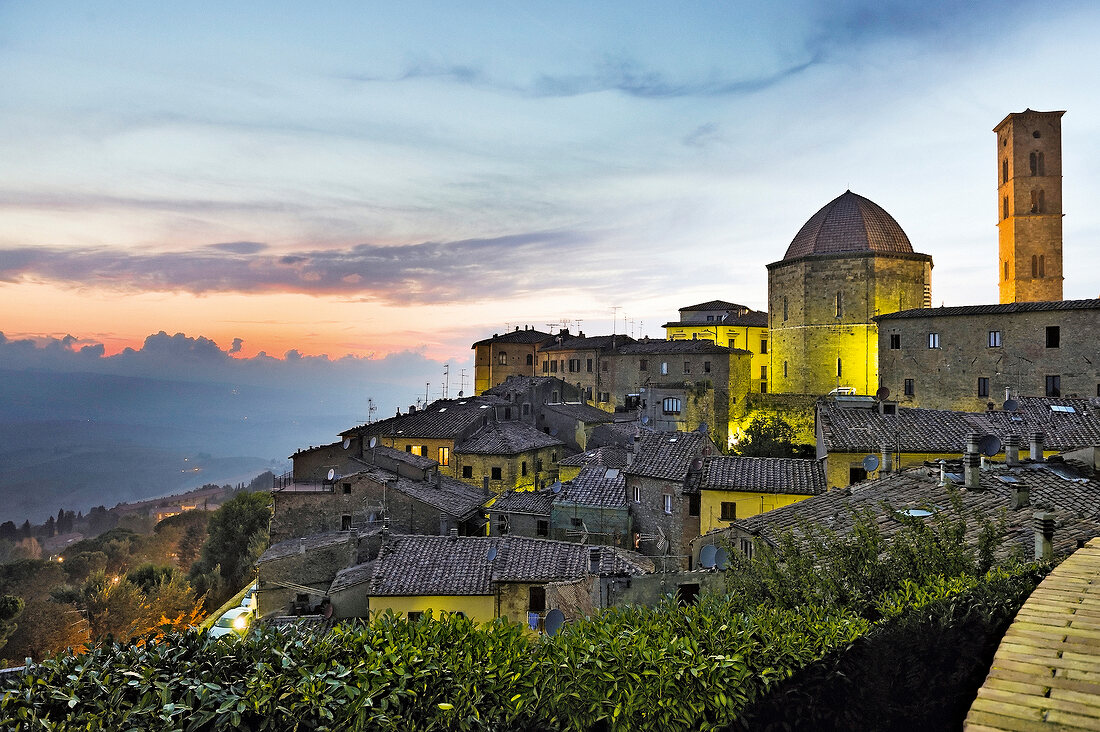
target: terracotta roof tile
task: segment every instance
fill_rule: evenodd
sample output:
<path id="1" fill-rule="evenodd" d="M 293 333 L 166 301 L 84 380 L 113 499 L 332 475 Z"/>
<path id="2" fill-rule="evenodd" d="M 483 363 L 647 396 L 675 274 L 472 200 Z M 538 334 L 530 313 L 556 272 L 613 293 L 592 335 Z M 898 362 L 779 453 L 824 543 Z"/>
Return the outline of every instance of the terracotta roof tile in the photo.
<path id="1" fill-rule="evenodd" d="M 1043 302 L 1026 302 L 948 307 L 911 309 L 874 316 L 873 320 L 878 321 L 898 319 L 961 316 L 975 315 L 1076 310 L 1093 310 L 1100 309 L 1100 299 L 1087 299 L 1083 300 L 1067 300 Z"/>
<path id="2" fill-rule="evenodd" d="M 824 471 L 819 461 L 810 459 L 717 456 L 704 458 L 703 478 L 700 488 L 704 490 L 719 490 L 814 495 L 824 492 L 827 487 Z"/>
<path id="3" fill-rule="evenodd" d="M 562 441 L 544 433 L 533 426 L 523 422 L 507 421 L 505 422 L 493 422 L 455 446 L 455 453 L 462 454 L 515 455 L 543 448 L 565 445 Z"/>
<path id="4" fill-rule="evenodd" d="M 703 455 L 704 449 L 708 443 L 707 437 L 697 432 L 643 432 L 638 442 L 634 461 L 623 470 L 628 474 L 682 482 L 686 478 L 691 464 L 694 459 Z"/>

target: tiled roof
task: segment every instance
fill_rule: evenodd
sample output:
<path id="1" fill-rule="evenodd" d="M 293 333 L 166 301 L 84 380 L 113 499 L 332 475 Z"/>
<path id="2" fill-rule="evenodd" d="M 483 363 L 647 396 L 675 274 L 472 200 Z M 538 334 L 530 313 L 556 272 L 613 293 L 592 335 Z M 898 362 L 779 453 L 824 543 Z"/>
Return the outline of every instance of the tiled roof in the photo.
<path id="1" fill-rule="evenodd" d="M 379 456 L 391 458 L 389 459 L 407 464 L 422 470 L 425 470 L 434 466 L 438 465 L 438 462 L 429 458 L 411 453 L 404 450 L 400 450 L 381 445 L 377 445 L 373 448 L 369 448 L 369 443 L 364 452 L 369 456 L 372 452 Z"/>
<path id="2" fill-rule="evenodd" d="M 706 354 L 727 355 L 732 352 L 739 352 L 740 349 L 731 349 L 725 346 L 719 346 L 707 339 L 675 340 L 668 340 L 652 339 L 654 340 L 639 341 L 619 348 L 618 353 L 624 355 L 671 354 L 693 353 Z"/>
<path id="3" fill-rule="evenodd" d="M 559 466 L 577 467 L 593 463 L 612 468 L 620 468 L 626 466 L 626 449 L 618 446 L 608 445 L 572 455 L 559 461 Z"/>
<path id="4" fill-rule="evenodd" d="M 530 424 L 514 421 L 492 422 L 467 439 L 455 446 L 455 453 L 469 454 L 514 455 L 538 449 L 564 445 L 563 441 L 542 432 Z"/>
<path id="5" fill-rule="evenodd" d="M 368 562 L 339 570 L 336 575 L 330 587 L 330 593 L 332 593 L 352 587 L 370 581 L 372 575 L 374 562 Z"/>
<path id="6" fill-rule="evenodd" d="M 969 518 L 967 543 L 975 543 L 981 527 L 976 519 L 980 517 L 996 521 L 1003 515 L 1007 522 L 1011 545 L 1001 550 L 1003 556 L 1020 546 L 1029 557 L 1033 551 L 1034 512 L 1051 509 L 1056 514 L 1055 547 L 1057 553 L 1067 553 L 1075 548 L 1078 539 L 1089 539 L 1100 534 L 1100 485 L 1096 481 L 1080 482 L 1062 479 L 1044 467 L 1027 466 L 1023 468 L 982 471 L 980 491 L 961 490 L 962 511 Z M 937 468 L 915 468 L 877 480 L 866 481 L 843 489 L 837 489 L 736 522 L 733 527 L 773 540 L 782 530 L 799 534 L 806 523 L 827 527 L 842 535 L 851 529 L 854 523 L 853 511 L 870 510 L 883 534 L 889 537 L 903 527 L 893 512 L 913 508 L 944 510 L 950 506 L 948 489 L 939 485 L 939 473 Z M 1030 506 L 1012 511 L 1009 501 L 1013 489 L 1002 479 L 1013 477 L 1026 483 L 1031 489 Z"/>
<path id="7" fill-rule="evenodd" d="M 594 462 L 589 462 L 574 479 L 563 485 L 563 490 L 557 497 L 556 502 L 604 508 L 618 508 L 626 506 L 625 472 L 622 468 L 610 467 Z"/>
<path id="8" fill-rule="evenodd" d="M 632 446 L 634 435 L 641 430 L 641 422 L 636 418 L 629 421 L 603 424 L 594 428 L 587 444 L 597 447 L 608 445 L 627 447 Z"/>
<path id="9" fill-rule="evenodd" d="M 532 344 L 553 337 L 551 334 L 532 329 L 522 330 L 517 329 L 500 335 L 496 334 L 489 338 L 478 341 L 473 344 L 472 348 L 482 345 L 488 345 L 494 343 L 500 344 L 503 343 Z"/>
<path id="10" fill-rule="evenodd" d="M 256 562 L 259 564 L 288 557 L 302 552 L 303 548 L 306 552 L 331 546 L 349 543 L 350 532 L 343 531 L 341 532 L 329 532 L 314 534 L 305 537 L 289 539 L 270 546 Z"/>
<path id="11" fill-rule="evenodd" d="M 488 492 L 483 489 L 444 475 L 437 476 L 438 485 L 432 481 L 419 481 L 396 475 L 388 471 L 377 470 L 371 473 L 371 477 L 380 482 L 385 481 L 389 487 L 458 519 L 464 519 L 474 513 L 479 513 L 482 506 L 489 496 Z"/>
<path id="12" fill-rule="evenodd" d="M 686 477 L 692 461 L 703 454 L 704 448 L 707 444 L 707 437 L 697 432 L 647 432 L 642 433 L 641 438 L 636 445 L 637 453 L 633 463 L 624 469 L 628 474 L 682 482 Z"/>
<path id="13" fill-rule="evenodd" d="M 378 435 L 435 439 L 452 439 L 483 418 L 488 410 L 495 405 L 508 405 L 507 401 L 495 396 L 478 396 L 461 399 L 438 400 L 415 412 L 390 418 L 344 431 L 340 435 Z"/>
<path id="14" fill-rule="evenodd" d="M 1038 302 L 1024 302 L 997 304 L 911 309 L 874 316 L 872 319 L 876 321 L 899 319 L 959 316 L 1054 311 L 1079 310 L 1100 310 L 1100 299 L 1086 299 L 1084 300 L 1069 300 Z"/>
<path id="15" fill-rule="evenodd" d="M 539 348 L 539 352 L 585 350 L 589 349 L 598 350 L 603 350 L 615 348 L 634 342 L 632 338 L 624 334 L 614 335 L 564 338 L 562 343 L 551 342 Z"/>
<path id="16" fill-rule="evenodd" d="M 1000 411 L 976 413 L 899 407 L 896 415 L 880 414 L 873 408 L 844 407 L 831 400 L 819 401 L 818 422 L 828 452 L 879 452 L 884 444 L 904 452 L 934 452 L 961 453 L 965 451 L 967 433 L 993 434 L 1002 440 L 1011 433 L 1021 437 L 1021 452 L 1027 451 L 1031 434 L 1042 432 L 1045 438 L 1044 445 L 1047 450 L 1064 450 L 1100 445 L 1100 407 L 1091 399 L 1022 397 L 1017 400 L 1021 407 L 1014 413 Z M 1053 405 L 1073 408 L 1073 412 L 1050 410 Z"/>
<path id="17" fill-rule="evenodd" d="M 821 464 L 818 460 L 759 457 L 740 457 L 716 456 L 704 458 L 703 480 L 699 488 L 706 490 L 719 490 L 814 495 L 824 492 L 827 488 L 825 475 Z"/>
<path id="18" fill-rule="evenodd" d="M 538 583 L 579 579 L 589 575 L 591 550 L 599 553 L 599 573 L 603 575 L 648 573 L 653 570 L 652 562 L 641 556 L 608 546 L 595 546 L 510 535 L 502 537 L 443 537 L 398 535 L 387 538 L 373 568 L 367 594 L 374 596 L 457 595 L 485 595 L 493 593 L 493 584 L 500 582 L 525 582 Z M 490 561 L 491 549 L 496 551 Z"/>
<path id="19" fill-rule="evenodd" d="M 556 377 L 546 376 L 530 376 L 513 374 L 509 376 L 501 383 L 483 392 L 483 395 L 491 395 L 505 398 L 509 395 L 514 395 L 518 392 L 525 392 L 531 387 L 546 385 L 560 385 L 566 382 Z"/>
<path id="20" fill-rule="evenodd" d="M 572 403 L 562 403 L 558 404 L 545 405 L 542 409 L 564 415 L 585 423 L 603 423 L 612 422 L 616 415 L 588 404 Z"/>
<path id="21" fill-rule="evenodd" d="M 485 510 L 491 512 L 549 515 L 554 499 L 554 495 L 549 489 L 533 491 L 523 491 L 509 490 L 499 495 Z"/>
<path id="22" fill-rule="evenodd" d="M 707 311 L 730 310 L 749 310 L 746 306 L 722 300 L 714 300 L 690 306 L 678 308 L 680 312 L 691 311 Z"/>
<path id="23" fill-rule="evenodd" d="M 806 222 L 793 239 L 783 259 L 790 260 L 815 254 L 854 252 L 913 253 L 913 248 L 907 236 L 895 219 L 877 204 L 850 191 L 846 191 L 818 211 Z"/>
<path id="24" fill-rule="evenodd" d="M 754 327 L 768 327 L 768 313 L 765 311 L 749 311 L 740 315 L 730 314 L 719 324 L 723 326 Z"/>

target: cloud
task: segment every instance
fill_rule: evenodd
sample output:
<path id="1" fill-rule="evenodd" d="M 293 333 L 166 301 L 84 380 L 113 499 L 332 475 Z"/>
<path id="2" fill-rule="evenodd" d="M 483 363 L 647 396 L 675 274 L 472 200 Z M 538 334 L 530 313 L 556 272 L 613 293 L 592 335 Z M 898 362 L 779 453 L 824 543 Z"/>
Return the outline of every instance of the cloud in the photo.
<path id="1" fill-rule="evenodd" d="M 535 232 L 491 238 L 481 238 L 447 242 L 432 241 L 403 246 L 362 244 L 343 249 L 314 250 L 278 255 L 266 253 L 266 245 L 250 242 L 215 245 L 184 252 L 137 252 L 102 248 L 68 249 L 52 247 L 24 247 L 0 249 L 0 282 L 48 281 L 75 286 L 95 286 L 127 291 L 182 291 L 197 294 L 221 292 L 297 292 L 315 295 L 340 295 L 393 304 L 463 302 L 481 300 L 490 292 L 500 296 L 526 291 L 526 287 L 558 270 L 562 262 L 600 259 L 590 236 L 576 232 Z M 606 284 L 592 267 L 574 272 L 571 287 Z"/>

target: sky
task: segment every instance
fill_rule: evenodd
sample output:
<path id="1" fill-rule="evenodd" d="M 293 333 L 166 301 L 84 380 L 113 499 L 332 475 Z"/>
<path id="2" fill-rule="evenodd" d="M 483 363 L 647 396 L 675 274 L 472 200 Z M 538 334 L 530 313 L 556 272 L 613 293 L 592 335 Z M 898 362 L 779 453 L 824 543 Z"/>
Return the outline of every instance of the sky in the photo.
<path id="1" fill-rule="evenodd" d="M 143 354 L 158 369 L 157 343 L 177 346 L 300 374 L 301 363 L 361 365 L 368 380 L 406 383 L 394 402 L 407 405 L 433 372 L 432 397 L 441 395 L 445 362 L 452 396 L 472 371 L 471 342 L 519 325 L 569 324 L 586 332 L 660 336 L 678 307 L 718 298 L 765 309 L 767 271 L 811 214 L 849 188 L 894 215 L 918 251 L 934 256 L 933 303 L 952 305 L 997 302 L 996 124 L 1012 111 L 1066 110 L 1063 122 L 1066 299 L 1100 294 L 1100 176 L 1100 105 L 1094 74 L 1100 63 L 1100 4 L 1085 2 L 780 2 L 236 3 L 0 2 L 0 367 L 80 361 L 93 371 Z"/>

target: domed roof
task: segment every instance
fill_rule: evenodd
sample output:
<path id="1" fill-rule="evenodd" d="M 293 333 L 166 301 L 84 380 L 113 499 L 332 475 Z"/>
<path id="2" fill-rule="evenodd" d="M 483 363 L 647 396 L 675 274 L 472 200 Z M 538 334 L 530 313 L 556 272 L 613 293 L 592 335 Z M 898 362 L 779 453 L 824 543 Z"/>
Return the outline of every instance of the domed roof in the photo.
<path id="1" fill-rule="evenodd" d="M 848 190 L 822 208 L 806 222 L 792 241 L 783 259 L 788 260 L 815 254 L 852 252 L 914 253 L 908 237 L 893 217 L 877 204 Z"/>

